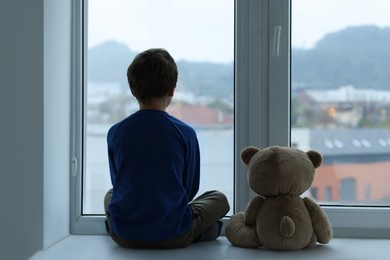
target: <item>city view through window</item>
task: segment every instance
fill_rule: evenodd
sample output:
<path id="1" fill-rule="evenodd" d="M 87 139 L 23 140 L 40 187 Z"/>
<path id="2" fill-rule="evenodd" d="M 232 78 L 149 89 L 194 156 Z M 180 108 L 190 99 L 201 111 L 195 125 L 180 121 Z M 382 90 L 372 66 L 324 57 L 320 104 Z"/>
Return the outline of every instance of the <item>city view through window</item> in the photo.
<path id="1" fill-rule="evenodd" d="M 177 88 L 168 112 L 194 127 L 198 135 L 201 152 L 201 185 L 199 193 L 212 189 L 219 189 L 228 196 L 229 202 L 233 205 L 234 169 L 234 123 L 234 73 L 233 68 L 234 46 L 234 0 L 174 0 L 168 1 L 88 0 L 87 64 L 85 72 L 87 81 L 84 91 L 86 95 L 84 133 L 83 214 L 103 214 L 103 197 L 111 185 L 108 168 L 106 136 L 109 127 L 137 110 L 139 105 L 129 92 L 126 76 L 127 67 L 137 53 L 149 48 L 162 47 L 168 50 L 177 62 L 179 73 Z M 390 205 L 390 19 L 388 15 L 390 4 L 387 0 L 340 0 L 336 1 L 292 0 L 291 79 L 291 145 L 303 150 L 314 149 L 322 153 L 324 158 L 323 165 L 316 170 L 316 176 L 311 189 L 305 195 L 310 196 L 322 204 L 335 205 Z"/>
<path id="2" fill-rule="evenodd" d="M 347 0 L 331 1 L 292 0 L 292 31 L 291 128 L 291 145 L 304 149 L 314 149 L 320 151 L 324 158 L 323 164 L 316 172 L 316 176 L 310 192 L 311 196 L 322 204 L 339 205 L 390 205 L 390 40 L 390 18 L 387 13 L 390 6 L 390 2 L 377 0 L 369 1 L 353 1 Z"/>
<path id="3" fill-rule="evenodd" d="M 201 154 L 201 177 L 199 195 L 208 190 L 218 189 L 227 195 L 229 202 L 233 204 L 234 153 L 233 149 L 234 73 L 233 69 L 234 45 L 234 0 L 202 0 L 140 1 L 118 0 L 111 1 L 103 0 L 89 0 L 88 5 L 88 53 L 86 97 L 85 142 L 85 163 L 83 191 L 83 214 L 103 214 L 103 198 L 108 189 L 112 187 L 108 167 L 106 135 L 110 126 L 138 110 L 138 104 L 130 93 L 126 76 L 127 67 L 137 53 L 150 48 L 165 48 L 170 52 L 177 64 L 179 72 L 179 78 L 172 102 L 166 111 L 192 126 L 197 133 Z"/>

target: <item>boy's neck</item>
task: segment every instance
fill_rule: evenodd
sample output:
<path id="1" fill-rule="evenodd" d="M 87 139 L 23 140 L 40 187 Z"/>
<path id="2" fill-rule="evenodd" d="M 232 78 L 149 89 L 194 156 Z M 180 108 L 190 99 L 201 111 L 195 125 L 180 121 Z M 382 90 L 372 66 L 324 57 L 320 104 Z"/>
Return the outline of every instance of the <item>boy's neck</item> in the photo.
<path id="1" fill-rule="evenodd" d="M 169 97 L 165 97 L 161 98 L 153 98 L 148 105 L 141 102 L 139 102 L 139 106 L 140 110 L 157 110 L 166 111 L 166 107 L 170 104 L 171 100 L 171 98 Z"/>

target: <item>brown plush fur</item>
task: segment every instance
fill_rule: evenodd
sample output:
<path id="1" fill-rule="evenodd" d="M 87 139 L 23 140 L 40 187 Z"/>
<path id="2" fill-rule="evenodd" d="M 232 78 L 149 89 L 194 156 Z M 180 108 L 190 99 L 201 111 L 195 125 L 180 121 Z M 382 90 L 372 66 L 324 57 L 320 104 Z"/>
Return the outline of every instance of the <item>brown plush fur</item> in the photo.
<path id="1" fill-rule="evenodd" d="M 255 248 L 263 246 L 275 250 L 296 250 L 315 246 L 317 242 L 325 244 L 332 239 L 332 229 L 329 221 L 323 210 L 314 202 L 308 198 L 301 199 L 300 195 L 310 188 L 314 178 L 315 170 L 322 164 L 322 155 L 316 151 L 311 150 L 305 153 L 297 148 L 273 146 L 262 149 L 254 147 L 248 147 L 242 150 L 241 159 L 248 169 L 248 183 L 253 190 L 260 195 L 252 199 L 248 204 L 244 212 L 240 212 L 232 216 L 225 229 L 225 233 L 228 239 L 233 245 L 242 247 Z"/>

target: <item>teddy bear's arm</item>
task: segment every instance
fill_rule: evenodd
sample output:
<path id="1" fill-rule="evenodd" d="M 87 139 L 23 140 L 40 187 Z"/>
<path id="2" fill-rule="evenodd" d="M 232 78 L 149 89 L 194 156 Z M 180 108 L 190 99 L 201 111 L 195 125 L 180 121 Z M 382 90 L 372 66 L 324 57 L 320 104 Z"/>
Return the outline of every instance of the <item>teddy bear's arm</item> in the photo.
<path id="1" fill-rule="evenodd" d="M 312 220 L 312 223 L 314 231 L 317 237 L 318 242 L 325 244 L 329 242 L 332 238 L 333 234 L 332 228 L 327 216 L 325 213 L 318 204 L 314 202 L 310 199 L 308 198 L 304 198 L 304 202 L 308 210 Z"/>
<path id="2" fill-rule="evenodd" d="M 256 224 L 256 220 L 257 214 L 264 200 L 264 198 L 260 196 L 256 196 L 258 197 L 253 198 L 248 204 L 245 211 L 245 224 L 249 226 L 255 226 Z"/>

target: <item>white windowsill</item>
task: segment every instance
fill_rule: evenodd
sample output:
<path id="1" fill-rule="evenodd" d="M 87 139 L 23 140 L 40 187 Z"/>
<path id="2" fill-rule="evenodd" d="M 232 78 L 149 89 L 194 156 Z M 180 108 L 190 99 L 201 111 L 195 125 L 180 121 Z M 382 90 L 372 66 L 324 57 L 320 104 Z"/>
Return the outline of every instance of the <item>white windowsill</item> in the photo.
<path id="1" fill-rule="evenodd" d="M 255 249 L 245 249 L 232 246 L 225 237 L 220 237 L 217 241 L 204 243 L 195 243 L 186 248 L 169 250 L 142 250 L 126 249 L 118 247 L 107 235 L 70 235 L 62 241 L 43 251 L 38 252 L 31 258 L 32 260 L 71 259 L 75 260 L 80 259 L 92 259 L 96 260 L 103 259 L 168 259 L 172 260 L 179 259 L 184 259 L 188 260 L 195 259 L 291 259 L 314 259 L 318 260 L 325 259 L 352 259 L 357 260 L 362 259 L 388 259 L 390 252 L 390 239 L 354 239 L 336 238 L 326 245 L 318 245 L 314 248 L 297 251 L 281 252 L 268 250 L 263 248 Z"/>

